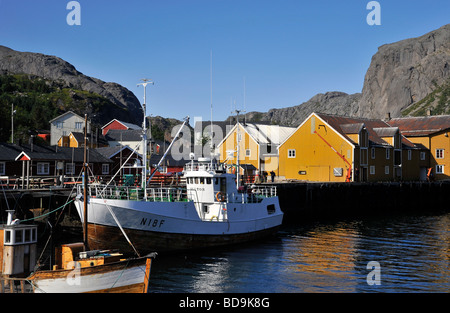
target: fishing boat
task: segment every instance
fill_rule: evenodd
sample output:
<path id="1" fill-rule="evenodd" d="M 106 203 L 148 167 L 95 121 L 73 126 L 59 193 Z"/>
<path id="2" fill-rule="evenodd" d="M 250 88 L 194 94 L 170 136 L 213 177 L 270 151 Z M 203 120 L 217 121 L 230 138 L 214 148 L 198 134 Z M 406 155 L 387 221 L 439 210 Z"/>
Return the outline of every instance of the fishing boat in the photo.
<path id="1" fill-rule="evenodd" d="M 14 292 L 14 286 L 20 283 L 22 292 L 47 293 L 148 293 L 150 273 L 152 260 L 155 256 L 154 254 L 143 257 L 125 259 L 122 254 L 115 251 L 86 251 L 86 246 L 82 242 L 62 245 L 55 250 L 56 263 L 51 270 L 43 270 L 36 263 L 37 257 L 37 224 L 23 224 L 8 217 L 8 222 L 4 225 L 0 225 L 0 293 L 5 291 Z"/>
<path id="2" fill-rule="evenodd" d="M 6 225 L 0 225 L 0 289 L 3 289 L 4 281 L 10 281 L 10 290 L 14 289 L 14 281 L 19 281 L 23 287 L 25 281 L 32 286 L 31 291 L 37 293 L 148 293 L 151 264 L 157 253 L 151 253 L 143 257 L 126 258 L 115 249 L 101 250 L 92 249 L 87 242 L 87 227 L 83 227 L 83 242 L 64 244 L 55 249 L 56 264 L 49 270 L 42 270 L 36 263 L 37 226 L 21 224 L 19 220 L 12 220 L 13 210 L 8 210 L 8 219 Z M 87 191 L 87 176 L 88 166 L 86 154 L 86 126 L 85 128 L 85 149 L 83 169 L 83 180 L 84 190 Z M 79 199 L 85 213 L 83 217 L 87 218 L 87 197 L 84 193 L 84 199 Z M 84 225 L 88 225 L 85 220 Z"/>
<path id="3" fill-rule="evenodd" d="M 145 253 L 153 251 L 164 252 L 196 249 L 238 244 L 261 238 L 273 233 L 280 227 L 283 217 L 275 187 L 271 186 L 262 186 L 250 188 L 239 186 L 239 177 L 231 173 L 227 173 L 225 166 L 212 158 L 201 158 L 197 159 L 191 154 L 190 160 L 184 167 L 183 175 L 186 182 L 185 186 L 159 187 L 148 187 L 155 172 L 147 176 L 146 156 L 143 160 L 142 183 L 136 186 L 89 184 L 87 192 L 87 212 L 88 244 L 95 249 L 115 248 L 132 253 L 138 251 Z M 78 186 L 77 197 L 74 203 L 81 219 L 86 221 L 82 207 L 83 186 Z M 156 168 L 162 163 L 184 125 L 189 121 L 187 117 Z M 147 146 L 144 116 L 143 131 L 143 147 Z"/>

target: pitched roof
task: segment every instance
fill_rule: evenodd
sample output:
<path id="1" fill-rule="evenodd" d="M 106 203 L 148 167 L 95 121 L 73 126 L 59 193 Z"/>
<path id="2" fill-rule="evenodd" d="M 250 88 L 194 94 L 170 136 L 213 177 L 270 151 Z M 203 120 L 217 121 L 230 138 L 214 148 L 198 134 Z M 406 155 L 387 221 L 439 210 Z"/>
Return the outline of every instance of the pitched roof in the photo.
<path id="1" fill-rule="evenodd" d="M 10 144 L 0 143 L 0 160 L 9 161 L 17 160 L 20 155 L 24 154 L 32 160 L 41 161 L 71 161 L 79 163 L 84 161 L 84 148 L 73 148 L 53 146 L 43 146 L 35 144 L 31 145 L 30 144 L 24 145 Z M 88 149 L 88 158 L 89 162 L 100 163 L 108 163 L 112 161 L 104 157 L 93 149 Z"/>
<path id="2" fill-rule="evenodd" d="M 263 144 L 278 145 L 282 143 L 295 129 L 295 127 L 289 127 L 283 126 L 262 124 L 250 123 L 244 123 L 246 124 L 241 124 L 247 133 L 259 144 Z"/>
<path id="3" fill-rule="evenodd" d="M 355 144 L 358 144 L 348 137 L 346 132 L 343 130 L 347 130 L 349 128 L 349 124 L 358 124 L 354 126 L 359 128 L 362 123 L 366 129 L 367 129 L 370 141 L 375 144 L 382 145 L 389 145 L 386 141 L 382 139 L 374 129 L 379 128 L 390 127 L 390 125 L 380 119 L 370 119 L 340 116 L 321 113 L 316 113 L 319 117 L 325 121 L 338 132 L 351 142 Z"/>
<path id="4" fill-rule="evenodd" d="M 440 115 L 438 116 L 412 117 L 401 118 L 397 118 L 391 119 L 388 123 L 392 126 L 398 127 L 404 136 L 425 136 L 442 131 L 450 128 L 450 115 Z"/>
<path id="5" fill-rule="evenodd" d="M 139 129 L 143 129 L 139 126 L 131 123 L 124 122 L 116 119 L 113 119 L 102 127 L 102 129 L 106 127 L 115 121 L 123 125 L 128 129 L 132 129 L 136 130 Z"/>
<path id="6" fill-rule="evenodd" d="M 114 130 L 109 130 L 105 137 L 107 141 L 141 141 L 142 139 L 142 130 L 130 130 L 132 129 L 126 130 L 116 130 L 112 129 Z"/>
<path id="7" fill-rule="evenodd" d="M 95 150 L 100 154 L 105 157 L 109 159 L 110 159 L 122 151 L 127 150 L 128 150 L 133 153 L 133 149 L 126 145 L 123 146 L 113 146 L 96 148 Z M 135 152 L 136 154 L 140 155 L 139 153 Z"/>
<path id="8" fill-rule="evenodd" d="M 79 117 L 81 119 L 85 119 L 72 111 L 68 111 L 60 115 L 49 121 L 49 123 L 51 123 L 65 116 L 66 115 L 71 115 Z M 89 124 L 89 121 L 88 122 Z"/>

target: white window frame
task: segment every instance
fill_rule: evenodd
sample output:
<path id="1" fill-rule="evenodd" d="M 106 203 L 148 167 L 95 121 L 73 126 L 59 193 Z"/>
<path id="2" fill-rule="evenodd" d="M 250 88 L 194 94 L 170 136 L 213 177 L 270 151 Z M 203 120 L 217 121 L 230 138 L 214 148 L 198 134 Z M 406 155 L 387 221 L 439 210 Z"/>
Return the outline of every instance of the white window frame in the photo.
<path id="1" fill-rule="evenodd" d="M 102 164 L 102 174 L 105 175 L 109 174 L 110 173 L 109 168 L 109 164 Z"/>
<path id="2" fill-rule="evenodd" d="M 288 149 L 288 158 L 296 158 L 296 149 Z"/>
<path id="3" fill-rule="evenodd" d="M 370 175 L 375 175 L 375 167 L 376 166 L 372 165 L 370 167 Z"/>
<path id="4" fill-rule="evenodd" d="M 50 171 L 50 163 L 48 162 L 38 162 L 37 165 L 37 175 L 49 175 Z"/>
<path id="5" fill-rule="evenodd" d="M 385 167 L 385 171 L 384 171 L 386 175 L 389 175 L 390 171 L 390 168 L 387 164 Z"/>
<path id="6" fill-rule="evenodd" d="M 444 159 L 444 151 L 446 150 L 442 149 L 436 149 L 436 159 Z"/>
<path id="7" fill-rule="evenodd" d="M 59 129 L 63 129 L 64 127 L 64 122 L 59 121 L 57 122 L 56 123 L 56 128 Z"/>
<path id="8" fill-rule="evenodd" d="M 425 160 L 426 158 L 426 153 L 423 151 L 421 151 L 420 154 L 420 160 Z"/>
<path id="9" fill-rule="evenodd" d="M 435 172 L 436 170 L 436 174 L 444 174 L 444 165 L 436 165 Z"/>
<path id="10" fill-rule="evenodd" d="M 83 122 L 75 122 L 75 129 L 82 129 L 83 127 Z"/>
<path id="11" fill-rule="evenodd" d="M 5 175 L 6 169 L 6 162 L 0 162 L 0 175 Z"/>

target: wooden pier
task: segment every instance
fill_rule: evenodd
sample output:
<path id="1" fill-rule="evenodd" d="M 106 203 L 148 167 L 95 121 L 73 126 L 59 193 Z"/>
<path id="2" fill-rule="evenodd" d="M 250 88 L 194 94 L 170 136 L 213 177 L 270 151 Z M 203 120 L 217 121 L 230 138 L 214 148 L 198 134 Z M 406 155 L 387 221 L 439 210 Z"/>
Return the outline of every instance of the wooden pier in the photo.
<path id="1" fill-rule="evenodd" d="M 285 214 L 285 221 L 292 220 L 297 222 L 304 218 L 334 218 L 350 216 L 380 215 L 394 213 L 405 213 L 414 212 L 419 213 L 448 212 L 450 205 L 450 181 L 439 181 L 437 182 L 390 182 L 368 183 L 320 183 L 304 182 L 272 183 L 277 189 L 281 207 Z"/>

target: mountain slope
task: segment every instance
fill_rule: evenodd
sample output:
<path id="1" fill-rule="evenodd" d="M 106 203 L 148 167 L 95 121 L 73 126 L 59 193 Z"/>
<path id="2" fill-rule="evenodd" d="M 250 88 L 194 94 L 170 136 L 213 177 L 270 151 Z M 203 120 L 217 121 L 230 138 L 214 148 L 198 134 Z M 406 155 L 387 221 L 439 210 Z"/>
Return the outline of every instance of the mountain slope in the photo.
<path id="1" fill-rule="evenodd" d="M 424 98 L 438 86 L 442 86 L 450 76 L 450 23 L 436 30 L 417 38 L 408 39 L 379 47 L 378 51 L 372 58 L 370 66 L 366 74 L 358 114 L 364 117 L 380 118 L 390 111 L 392 117 L 401 116 L 401 111 Z"/>
<path id="2" fill-rule="evenodd" d="M 58 57 L 46 55 L 38 53 L 22 52 L 16 51 L 4 46 L 0 46 L 0 74 L 5 75 L 27 75 L 30 80 L 41 78 L 45 80 L 46 84 L 58 89 L 68 89 L 77 90 L 82 92 L 76 92 L 79 97 L 83 98 L 83 92 L 105 99 L 106 110 L 102 110 L 102 113 L 92 117 L 94 121 L 103 124 L 114 118 L 128 122 L 140 124 L 143 118 L 143 113 L 139 101 L 132 92 L 118 84 L 106 82 L 85 75 L 76 70 L 74 66 Z M 86 108 L 75 109 L 77 114 L 92 113 L 98 110 L 89 106 L 89 101 L 87 101 Z M 60 113 L 71 108 L 60 107 Z M 73 100 L 77 100 L 76 96 Z"/>

